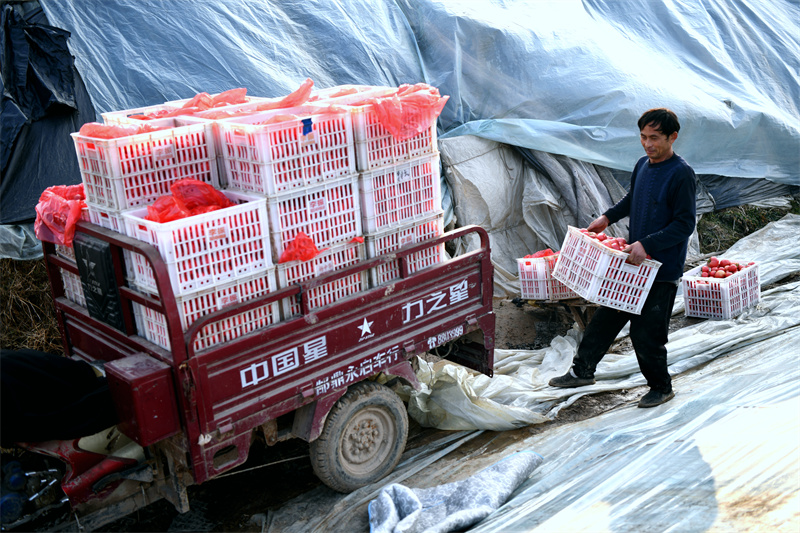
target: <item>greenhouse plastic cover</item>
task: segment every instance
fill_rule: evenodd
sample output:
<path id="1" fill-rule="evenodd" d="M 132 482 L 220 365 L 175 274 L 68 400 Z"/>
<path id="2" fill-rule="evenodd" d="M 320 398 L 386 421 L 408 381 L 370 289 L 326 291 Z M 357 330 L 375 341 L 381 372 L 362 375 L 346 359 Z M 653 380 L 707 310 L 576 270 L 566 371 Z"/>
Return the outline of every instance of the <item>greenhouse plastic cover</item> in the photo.
<path id="1" fill-rule="evenodd" d="M 467 479 L 520 451 L 540 453 L 544 462 L 510 495 L 510 500 L 469 531 L 481 532 L 580 531 L 660 532 L 665 531 L 797 531 L 800 526 L 800 456 L 800 365 L 796 364 L 800 339 L 800 281 L 763 291 L 761 302 L 732 320 L 702 320 L 671 334 L 667 354 L 676 395 L 672 401 L 652 409 L 637 409 L 638 396 L 597 417 L 536 432 L 503 432 L 511 429 L 548 420 L 581 396 L 611 390 L 622 391 L 645 384 L 632 353 L 607 356 L 598 368 L 596 385 L 570 390 L 547 387 L 546 380 L 570 367 L 577 335 L 557 338 L 548 349 L 528 351 L 496 350 L 495 378 L 490 379 L 470 373 L 449 372 L 423 365 L 418 378 L 428 384 L 411 412 L 421 422 L 461 430 L 443 431 L 420 447 L 407 450 L 395 471 L 382 481 L 344 496 L 321 486 L 292 500 L 270 516 L 268 531 L 289 533 L 367 530 L 369 505 L 391 484 L 428 489 Z M 800 254 L 789 237 L 800 229 L 800 216 L 790 215 L 737 242 L 725 257 L 759 261 L 762 287 L 800 271 Z M 486 430 L 501 431 L 487 439 Z"/>
<path id="2" fill-rule="evenodd" d="M 69 44 L 98 114 L 241 87 L 254 96 L 281 96 L 293 90 L 308 76 L 321 88 L 348 83 L 387 85 L 424 81 L 450 96 L 438 126 L 449 135 L 468 134 L 628 171 L 640 156 L 636 122 L 643 110 L 664 105 L 677 111 L 682 123 L 683 157 L 695 167 L 695 172 L 800 184 L 800 7 L 796 1 L 705 0 L 698 2 L 619 0 L 544 0 L 528 2 L 464 2 L 460 0 L 315 0 L 272 2 L 197 0 L 192 2 L 40 0 L 51 23 L 72 33 Z"/>

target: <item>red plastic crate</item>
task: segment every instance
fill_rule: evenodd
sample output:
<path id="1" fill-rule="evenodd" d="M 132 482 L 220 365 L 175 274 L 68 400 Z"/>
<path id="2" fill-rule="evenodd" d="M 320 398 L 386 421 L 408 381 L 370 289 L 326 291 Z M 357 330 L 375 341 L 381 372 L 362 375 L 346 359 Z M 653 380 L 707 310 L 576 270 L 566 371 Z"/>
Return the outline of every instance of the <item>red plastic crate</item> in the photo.
<path id="1" fill-rule="evenodd" d="M 431 155 L 437 152 L 437 136 L 436 121 L 420 133 L 408 139 L 401 141 L 396 140 L 380 122 L 371 105 L 365 102 L 368 98 L 385 97 L 396 93 L 398 88 L 386 87 L 378 87 L 371 91 L 335 98 L 330 101 L 336 105 L 343 106 L 351 113 L 356 151 L 356 163 L 358 171 L 367 171 L 388 165 L 392 165 L 425 155 Z"/>
<path id="2" fill-rule="evenodd" d="M 558 300 L 574 298 L 579 298 L 578 294 L 552 276 L 552 272 L 555 267 L 559 254 L 552 255 L 535 258 L 517 258 L 521 298 L 533 300 Z"/>
<path id="3" fill-rule="evenodd" d="M 282 109 L 217 121 L 226 177 L 229 188 L 272 195 L 312 185 L 355 173 L 355 154 L 351 118 L 345 111 L 334 113 L 324 106 L 304 106 L 297 108 Z M 292 118 L 269 124 L 259 124 L 281 116 L 288 116 Z"/>
<path id="4" fill-rule="evenodd" d="M 569 226 L 559 256 L 552 274 L 554 278 L 587 300 L 608 307 L 636 314 L 640 313 L 661 263 L 653 260 L 646 260 L 639 266 L 626 263 L 628 254 L 607 247 L 580 232 L 578 228 Z"/>
<path id="5" fill-rule="evenodd" d="M 692 317 L 728 320 L 736 317 L 746 309 L 757 304 L 760 300 L 760 278 L 758 264 L 754 264 L 726 278 L 701 277 L 701 265 L 685 273 L 681 280 L 685 306 L 685 316 Z"/>
<path id="6" fill-rule="evenodd" d="M 308 280 L 318 276 L 356 264 L 365 259 L 364 244 L 357 242 L 352 242 L 331 247 L 325 250 L 311 260 L 305 261 L 294 261 L 277 264 L 278 288 L 285 288 Z M 367 280 L 365 270 L 360 272 L 322 285 L 307 292 L 309 305 L 309 309 L 317 308 L 338 301 L 343 298 L 367 289 Z M 284 299 L 282 303 L 285 318 L 297 315 L 301 312 L 299 303 L 293 299 Z"/>
<path id="7" fill-rule="evenodd" d="M 234 304 L 269 294 L 276 290 L 274 267 L 265 269 L 256 274 L 185 295 L 175 296 L 184 333 L 194 321 L 201 317 Z M 278 302 L 273 302 L 213 323 L 201 330 L 195 341 L 194 349 L 198 351 L 239 337 L 278 322 L 280 318 Z M 164 315 L 134 302 L 133 309 L 138 332 L 144 338 L 168 350 L 171 348 Z"/>
<path id="8" fill-rule="evenodd" d="M 443 214 L 426 220 L 415 222 L 373 234 L 365 234 L 365 241 L 367 248 L 367 257 L 371 258 L 394 252 L 406 246 L 443 235 Z M 409 273 L 446 261 L 444 243 L 434 246 L 428 247 L 406 257 Z M 400 268 L 399 259 L 370 269 L 370 281 L 373 287 L 381 285 L 400 278 Z"/>
<path id="9" fill-rule="evenodd" d="M 441 212 L 441 178 L 439 166 L 440 157 L 438 153 L 408 161 L 361 173 L 359 182 L 362 210 L 362 224 L 365 232 L 376 232 L 403 225 Z"/>
<path id="10" fill-rule="evenodd" d="M 125 234 L 153 245 L 158 249 L 167 266 L 174 293 L 178 295 L 211 287 L 273 266 L 269 243 L 269 227 L 266 206 L 266 201 L 263 197 L 224 190 L 223 194 L 238 205 L 165 223 L 146 220 L 147 208 L 135 209 L 121 213 L 125 223 Z M 150 264 L 140 254 L 131 254 L 130 276 L 137 287 L 146 292 L 157 294 L 157 289 Z"/>
<path id="11" fill-rule="evenodd" d="M 267 198 L 268 209 L 272 238 L 273 256 L 278 260 L 287 245 L 302 231 L 311 238 L 319 249 L 346 242 L 362 234 L 360 205 L 358 195 L 358 177 L 356 174 L 311 186 L 293 190 Z"/>
<path id="12" fill-rule="evenodd" d="M 103 208 L 120 211 L 153 203 L 158 197 L 170 193 L 170 185 L 179 179 L 190 178 L 209 183 L 218 188 L 219 184 L 212 127 L 211 123 L 198 123 L 113 139 L 99 139 L 82 136 L 78 133 L 72 133 L 87 202 Z M 167 119 L 174 126 L 175 121 Z"/>

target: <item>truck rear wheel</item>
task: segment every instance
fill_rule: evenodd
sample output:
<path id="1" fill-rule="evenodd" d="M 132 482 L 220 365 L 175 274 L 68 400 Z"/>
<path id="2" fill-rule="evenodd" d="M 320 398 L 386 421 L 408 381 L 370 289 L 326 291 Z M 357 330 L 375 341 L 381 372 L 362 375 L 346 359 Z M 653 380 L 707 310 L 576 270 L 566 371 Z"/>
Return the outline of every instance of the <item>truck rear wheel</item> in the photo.
<path id="1" fill-rule="evenodd" d="M 349 492 L 383 478 L 392 471 L 397 464 L 404 450 L 408 433 L 408 418 L 405 406 L 400 398 L 388 388 L 377 383 L 366 381 L 354 385 L 337 402 L 328 415 L 321 435 L 310 444 L 310 456 L 313 470 L 323 483 L 338 492 Z"/>

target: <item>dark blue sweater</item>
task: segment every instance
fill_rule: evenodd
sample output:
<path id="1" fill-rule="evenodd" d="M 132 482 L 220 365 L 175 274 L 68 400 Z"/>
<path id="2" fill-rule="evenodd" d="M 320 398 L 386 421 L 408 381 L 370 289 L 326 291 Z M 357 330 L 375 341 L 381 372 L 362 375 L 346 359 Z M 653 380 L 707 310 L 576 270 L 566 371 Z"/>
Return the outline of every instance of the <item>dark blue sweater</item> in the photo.
<path id="1" fill-rule="evenodd" d="M 692 168 L 677 153 L 668 159 L 652 165 L 647 156 L 641 157 L 633 170 L 629 192 L 622 200 L 604 213 L 611 224 L 626 216 L 630 217 L 629 243 L 639 241 L 652 258 L 662 263 L 655 280 L 668 281 L 678 280 L 683 274 L 687 252 L 688 242 L 696 224 L 696 177 Z"/>

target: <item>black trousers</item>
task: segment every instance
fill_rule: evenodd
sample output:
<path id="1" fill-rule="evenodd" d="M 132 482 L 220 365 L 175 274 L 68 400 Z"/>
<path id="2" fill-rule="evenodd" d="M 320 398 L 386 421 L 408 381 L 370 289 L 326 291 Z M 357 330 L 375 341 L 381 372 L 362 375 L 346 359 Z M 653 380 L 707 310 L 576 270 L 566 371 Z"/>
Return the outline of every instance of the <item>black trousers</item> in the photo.
<path id="1" fill-rule="evenodd" d="M 2 377 L 0 391 L 0 441 L 5 447 L 14 442 L 32 442 L 59 439 L 77 438 L 93 434 L 116 424 L 118 419 L 106 379 L 97 376 L 91 366 L 87 363 L 56 355 L 25 349 L 21 350 L 0 350 L 0 373 Z"/>
<path id="2" fill-rule="evenodd" d="M 637 358 L 640 369 L 651 389 L 665 393 L 672 391 L 671 379 L 667 366 L 667 351 L 665 345 L 668 340 L 668 331 L 670 318 L 677 290 L 676 283 L 655 281 L 651 288 L 640 315 L 633 314 L 602 306 L 596 311 L 587 327 L 573 362 L 573 371 L 579 378 L 593 378 L 597 366 L 608 350 L 623 327 L 630 321 L 630 336 Z"/>

